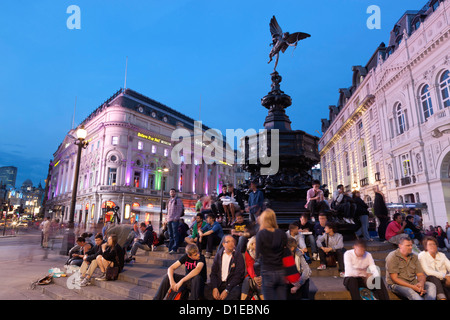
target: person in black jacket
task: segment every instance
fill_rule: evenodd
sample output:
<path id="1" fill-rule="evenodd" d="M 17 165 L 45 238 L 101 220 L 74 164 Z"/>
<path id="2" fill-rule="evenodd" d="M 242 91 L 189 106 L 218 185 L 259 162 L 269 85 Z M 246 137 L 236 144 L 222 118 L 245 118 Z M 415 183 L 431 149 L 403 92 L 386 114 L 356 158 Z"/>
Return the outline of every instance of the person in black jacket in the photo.
<path id="1" fill-rule="evenodd" d="M 230 235 L 225 235 L 223 242 L 223 247 L 219 250 L 214 259 L 210 277 L 211 287 L 213 288 L 212 295 L 215 300 L 239 300 L 241 292 L 241 285 L 245 276 L 245 264 L 244 259 L 241 253 L 235 250 L 235 239 Z"/>
<path id="2" fill-rule="evenodd" d="M 423 234 L 421 230 L 422 229 L 417 228 L 415 224 L 414 223 L 414 216 L 412 215 L 408 215 L 406 218 L 406 225 L 405 230 L 408 229 L 410 229 L 413 234 L 414 235 L 410 238 L 418 239 L 416 240 L 421 241 L 423 240 Z"/>
<path id="3" fill-rule="evenodd" d="M 378 227 L 378 232 L 379 240 L 381 241 L 385 241 L 385 233 L 388 225 L 390 221 L 389 218 L 389 214 L 384 198 L 383 194 L 381 192 L 377 191 L 375 194 L 374 207 L 374 213 L 377 218 L 378 218 L 380 223 Z"/>
<path id="4" fill-rule="evenodd" d="M 96 260 L 99 267 L 102 273 L 100 277 L 96 278 L 97 281 L 106 281 L 106 269 L 109 267 L 118 267 L 120 272 L 122 271 L 124 262 L 124 252 L 121 246 L 117 242 L 117 236 L 113 234 L 108 237 L 107 243 L 102 244 L 102 254 L 97 256 Z"/>
<path id="5" fill-rule="evenodd" d="M 286 300 L 287 296 L 285 276 L 285 270 L 283 260 L 287 243 L 287 236 L 285 232 L 278 228 L 275 211 L 267 208 L 259 217 L 260 230 L 256 235 L 256 255 L 255 259 L 259 260 L 262 279 L 262 291 L 265 299 L 270 300 Z"/>
<path id="6" fill-rule="evenodd" d="M 96 257 L 102 254 L 102 245 L 104 242 L 102 233 L 98 233 L 95 237 L 95 245 L 84 255 L 83 259 L 83 263 L 80 269 L 81 276 L 80 277 L 81 282 L 80 286 L 86 286 L 91 284 L 91 279 L 92 275 L 97 267 L 97 262 Z"/>
<path id="7" fill-rule="evenodd" d="M 130 262 L 130 261 L 135 259 L 134 257 L 136 254 L 138 249 L 141 249 L 146 251 L 150 251 L 152 250 L 153 240 L 153 229 L 151 224 L 150 223 L 147 227 L 143 221 L 140 225 L 140 230 L 143 236 L 143 238 L 136 238 L 131 250 L 130 255 L 126 262 Z"/>
<path id="8" fill-rule="evenodd" d="M 359 220 L 361 226 L 356 232 L 356 234 L 359 238 L 362 234 L 363 236 L 365 241 L 372 241 L 368 230 L 369 226 L 369 215 L 368 206 L 361 197 L 359 191 L 355 190 L 352 194 L 353 194 L 353 200 L 356 206 L 355 217 L 355 218 Z"/>

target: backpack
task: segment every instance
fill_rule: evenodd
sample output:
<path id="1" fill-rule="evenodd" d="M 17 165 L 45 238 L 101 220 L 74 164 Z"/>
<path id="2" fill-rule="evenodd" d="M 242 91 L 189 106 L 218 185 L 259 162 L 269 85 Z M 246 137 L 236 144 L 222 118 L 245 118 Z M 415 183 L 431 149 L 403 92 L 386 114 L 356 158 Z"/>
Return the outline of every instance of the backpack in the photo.
<path id="1" fill-rule="evenodd" d="M 170 288 L 164 300 L 187 300 L 189 292 L 189 291 L 182 287 L 178 292 L 176 292 L 171 289 Z"/>
<path id="2" fill-rule="evenodd" d="M 157 235 L 155 231 L 152 231 L 153 237 L 153 243 L 151 243 L 155 246 L 157 246 L 159 244 L 159 240 Z"/>

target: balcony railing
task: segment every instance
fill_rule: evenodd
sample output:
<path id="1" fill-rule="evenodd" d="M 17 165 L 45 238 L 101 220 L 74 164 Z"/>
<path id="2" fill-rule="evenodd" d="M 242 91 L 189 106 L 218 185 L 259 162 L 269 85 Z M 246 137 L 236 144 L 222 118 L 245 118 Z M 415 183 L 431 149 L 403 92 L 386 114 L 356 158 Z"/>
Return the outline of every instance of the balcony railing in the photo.
<path id="1" fill-rule="evenodd" d="M 401 179 L 401 185 L 403 186 L 411 184 L 411 177 L 407 176 L 409 177 L 405 177 Z"/>
<path id="2" fill-rule="evenodd" d="M 375 173 L 375 181 L 381 181 L 381 177 L 380 172 L 376 172 L 378 173 Z"/>
<path id="3" fill-rule="evenodd" d="M 366 176 L 366 178 L 360 180 L 360 186 L 363 187 L 369 185 L 369 180 Z"/>

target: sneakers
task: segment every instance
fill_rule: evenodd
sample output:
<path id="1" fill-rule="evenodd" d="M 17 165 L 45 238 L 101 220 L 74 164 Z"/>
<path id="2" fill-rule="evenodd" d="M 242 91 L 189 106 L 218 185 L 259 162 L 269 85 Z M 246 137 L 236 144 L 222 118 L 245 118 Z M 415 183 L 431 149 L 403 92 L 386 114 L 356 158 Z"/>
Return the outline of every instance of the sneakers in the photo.
<path id="1" fill-rule="evenodd" d="M 326 265 L 323 264 L 319 265 L 320 266 L 316 269 L 319 270 L 326 270 Z"/>
<path id="2" fill-rule="evenodd" d="M 175 250 L 171 250 L 170 252 L 169 250 L 169 254 L 172 254 L 170 255 L 177 253 Z"/>
<path id="3" fill-rule="evenodd" d="M 88 277 L 85 278 L 81 281 L 80 286 L 83 287 L 87 286 L 91 284 L 91 282 L 90 278 L 86 278 Z"/>
<path id="4" fill-rule="evenodd" d="M 343 278 L 345 277 L 345 272 L 340 272 L 340 277 Z"/>
<path id="5" fill-rule="evenodd" d="M 97 281 L 106 281 L 106 273 L 102 273 L 103 274 L 99 277 L 94 279 Z"/>
<path id="6" fill-rule="evenodd" d="M 135 258 L 131 256 L 129 257 L 125 260 L 125 263 L 129 263 L 135 260 Z"/>
<path id="7" fill-rule="evenodd" d="M 312 255 L 312 259 L 315 261 L 319 260 L 319 258 L 318 253 L 313 253 Z"/>

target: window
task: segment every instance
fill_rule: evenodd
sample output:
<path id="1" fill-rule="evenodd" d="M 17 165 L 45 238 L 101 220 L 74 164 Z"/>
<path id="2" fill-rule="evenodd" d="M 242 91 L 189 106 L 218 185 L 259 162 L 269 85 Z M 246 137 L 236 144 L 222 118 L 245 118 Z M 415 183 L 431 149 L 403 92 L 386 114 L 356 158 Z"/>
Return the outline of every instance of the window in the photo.
<path id="1" fill-rule="evenodd" d="M 89 187 L 90 189 L 93 185 L 93 173 L 90 173 L 89 178 Z"/>
<path id="2" fill-rule="evenodd" d="M 402 168 L 402 173 L 403 177 L 407 177 L 411 176 L 411 166 L 409 156 L 409 154 L 404 154 L 400 157 Z"/>
<path id="3" fill-rule="evenodd" d="M 440 87 L 443 105 L 445 107 L 450 107 L 450 73 L 448 70 L 441 76 L 440 83 Z"/>
<path id="4" fill-rule="evenodd" d="M 372 139 L 373 149 L 375 151 L 377 150 L 377 146 L 376 135 L 373 135 Z"/>
<path id="5" fill-rule="evenodd" d="M 362 167 L 365 168 L 367 167 L 367 158 L 365 145 L 363 140 L 361 143 L 361 153 Z"/>
<path id="6" fill-rule="evenodd" d="M 108 185 L 116 185 L 117 173 L 117 168 L 108 168 Z"/>
<path id="7" fill-rule="evenodd" d="M 168 149 L 164 149 L 164 156 L 167 157 L 169 153 L 169 150 Z"/>
<path id="8" fill-rule="evenodd" d="M 138 141 L 138 150 L 143 150 L 143 142 L 142 141 Z"/>
<path id="9" fill-rule="evenodd" d="M 153 174 L 149 174 L 148 179 L 148 188 L 150 189 L 154 189 L 154 176 Z"/>
<path id="10" fill-rule="evenodd" d="M 345 157 L 346 171 L 346 176 L 350 176 L 350 165 L 348 153 L 345 153 Z"/>
<path id="11" fill-rule="evenodd" d="M 440 1 L 439 0 L 435 1 L 435 3 L 431 6 L 433 7 L 433 11 L 436 11 L 440 4 Z"/>
<path id="12" fill-rule="evenodd" d="M 338 183 L 337 182 L 338 180 L 337 175 L 337 171 L 336 162 L 333 162 L 333 170 L 334 182 Z"/>
<path id="13" fill-rule="evenodd" d="M 415 25 L 415 30 L 418 30 L 420 26 L 421 23 L 420 20 L 416 22 Z"/>
<path id="14" fill-rule="evenodd" d="M 359 133 L 361 134 L 363 129 L 363 125 L 362 121 L 360 121 L 357 126 L 358 126 Z"/>
<path id="15" fill-rule="evenodd" d="M 369 112 L 369 118 L 372 122 L 373 118 L 373 109 L 370 109 Z"/>
<path id="16" fill-rule="evenodd" d="M 100 141 L 98 141 L 97 144 L 97 149 L 101 148 L 100 147 Z"/>
<path id="17" fill-rule="evenodd" d="M 426 121 L 432 114 L 433 116 L 433 110 L 430 92 L 429 90 L 429 86 L 427 85 L 426 85 L 422 88 L 421 93 L 421 102 L 424 119 Z"/>
<path id="18" fill-rule="evenodd" d="M 135 171 L 134 176 L 134 187 L 139 188 L 140 186 L 140 173 L 139 171 Z"/>
<path id="19" fill-rule="evenodd" d="M 154 145 L 153 144 L 151 150 L 153 151 L 151 151 L 154 155 L 156 152 L 156 146 Z"/>
<path id="20" fill-rule="evenodd" d="M 399 135 L 403 134 L 406 130 L 406 119 L 404 111 L 403 112 L 401 104 L 398 104 L 396 108 L 396 113 L 397 127 L 397 131 L 398 135 Z"/>
<path id="21" fill-rule="evenodd" d="M 118 145 L 119 139 L 119 137 L 117 136 L 113 136 L 112 139 L 112 145 Z"/>

